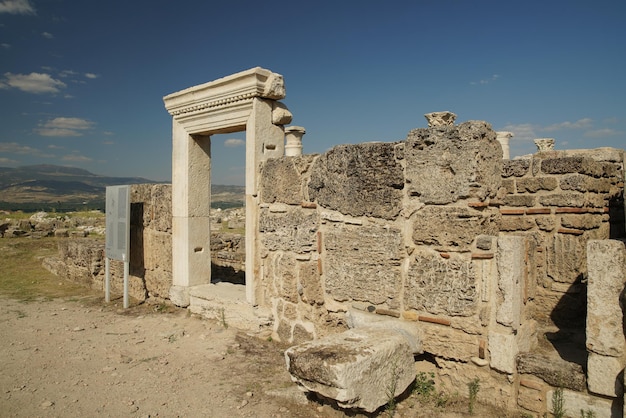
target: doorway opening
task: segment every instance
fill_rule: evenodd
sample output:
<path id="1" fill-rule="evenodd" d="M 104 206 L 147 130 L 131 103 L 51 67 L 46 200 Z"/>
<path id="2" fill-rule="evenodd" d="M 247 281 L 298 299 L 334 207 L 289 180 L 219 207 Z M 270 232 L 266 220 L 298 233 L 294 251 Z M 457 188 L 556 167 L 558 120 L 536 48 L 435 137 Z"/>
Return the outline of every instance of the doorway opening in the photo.
<path id="1" fill-rule="evenodd" d="M 245 131 L 232 133 L 211 135 L 211 202 L 210 209 L 211 283 L 227 282 L 232 284 L 245 285 L 245 259 L 246 255 L 245 240 L 246 217 L 245 208 Z"/>

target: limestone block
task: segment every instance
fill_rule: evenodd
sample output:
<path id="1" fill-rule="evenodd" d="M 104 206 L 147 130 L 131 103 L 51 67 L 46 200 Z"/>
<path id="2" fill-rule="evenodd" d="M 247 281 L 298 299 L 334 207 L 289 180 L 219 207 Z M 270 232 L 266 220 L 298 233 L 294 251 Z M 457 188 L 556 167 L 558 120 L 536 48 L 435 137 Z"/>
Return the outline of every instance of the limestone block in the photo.
<path id="1" fill-rule="evenodd" d="M 337 401 L 338 405 L 344 408 L 359 408 L 371 413 L 388 402 L 390 388 L 395 388 L 394 396 L 400 395 L 416 377 L 413 354 L 405 338 L 396 331 L 373 328 L 354 329 L 289 348 L 285 352 L 287 367 L 292 379 L 305 389 Z"/>
<path id="2" fill-rule="evenodd" d="M 592 396 L 581 392 L 563 389 L 563 400 L 566 416 L 570 416 L 575 417 L 580 416 L 580 411 L 591 412 L 595 418 L 611 418 L 620 417 L 622 412 L 618 402 L 613 401 Z M 553 396 L 554 390 L 549 390 L 546 395 L 548 411 L 553 411 Z"/>
<path id="3" fill-rule="evenodd" d="M 577 173 L 584 174 L 596 177 L 601 177 L 604 172 L 604 166 L 602 163 L 592 160 L 594 159 L 578 156 L 580 157 L 548 158 L 541 161 L 541 172 L 548 174 L 556 174 Z"/>
<path id="4" fill-rule="evenodd" d="M 428 113 L 424 115 L 427 120 L 429 128 L 434 128 L 451 126 L 453 125 L 457 115 L 451 112 L 447 111 L 443 111 L 439 112 L 434 112 Z"/>
<path id="5" fill-rule="evenodd" d="M 172 227 L 172 186 L 169 184 L 160 184 L 156 185 L 152 185 L 149 203 L 149 210 L 144 210 L 144 224 L 149 226 L 150 228 L 160 232 L 167 232 L 171 233 Z M 149 218 L 149 222 L 146 222 L 147 218 Z"/>
<path id="6" fill-rule="evenodd" d="M 545 384 L 539 380 L 531 376 L 520 377 L 520 383 L 517 400 L 518 405 L 530 411 L 541 413 L 545 408 L 546 402 L 545 392 L 544 388 Z"/>
<path id="7" fill-rule="evenodd" d="M 497 259 L 498 275 L 497 306 L 496 317 L 496 321 L 501 324 L 510 327 L 514 330 L 517 330 L 522 321 L 522 316 L 523 294 L 525 275 L 525 255 L 526 245 L 524 237 L 518 236 L 499 236 L 498 241 Z"/>
<path id="8" fill-rule="evenodd" d="M 553 231 L 556 226 L 556 219 L 552 216 L 547 215 L 549 216 L 536 216 L 535 218 L 535 222 L 539 229 L 543 230 L 544 231 Z"/>
<path id="9" fill-rule="evenodd" d="M 429 129 L 415 129 L 408 133 L 405 146 L 406 176 L 409 195 L 419 196 L 419 200 L 426 204 L 444 204 L 451 203 L 463 198 L 477 198 L 482 201 L 495 195 L 501 184 L 502 152 L 500 144 L 495 140 L 496 134 L 487 123 L 479 121 L 470 121 L 459 125 Z"/>
<path id="10" fill-rule="evenodd" d="M 481 210 L 465 207 L 454 207 L 426 206 L 415 213 L 414 217 L 412 238 L 415 244 L 431 245 L 438 251 L 470 251 L 472 242 L 478 235 L 498 235 L 500 218 L 499 213 L 496 209 L 488 208 Z"/>
<path id="11" fill-rule="evenodd" d="M 272 123 L 276 125 L 285 125 L 291 123 L 293 116 L 284 103 L 277 101 L 272 101 Z"/>
<path id="12" fill-rule="evenodd" d="M 510 206 L 519 207 L 519 206 L 534 207 L 536 199 L 534 195 L 508 195 L 504 197 L 503 202 L 505 206 Z"/>
<path id="13" fill-rule="evenodd" d="M 588 387 L 589 391 L 598 394 L 613 397 L 623 396 L 623 372 L 625 363 L 623 358 L 606 356 L 590 352 L 587 359 L 587 369 Z"/>
<path id="14" fill-rule="evenodd" d="M 513 334 L 507 334 L 495 332 L 489 332 L 488 346 L 490 355 L 490 367 L 501 372 L 509 374 L 514 374 L 516 370 L 516 357 L 519 352 L 516 336 Z"/>
<path id="15" fill-rule="evenodd" d="M 261 237 L 261 241 L 268 250 L 274 251 L 278 250 L 291 251 L 298 253 L 303 253 L 312 251 L 316 248 L 317 240 L 317 232 L 320 221 L 317 211 L 311 211 L 297 207 L 295 208 L 290 208 L 284 213 L 273 213 L 267 209 L 261 210 L 259 220 L 259 230 Z"/>
<path id="16" fill-rule="evenodd" d="M 261 201 L 267 203 L 282 203 L 294 205 L 298 205 L 307 200 L 304 195 L 303 191 L 304 183 L 304 178 L 312 162 L 316 158 L 315 154 L 297 157 L 288 157 L 277 159 L 270 159 L 264 162 L 261 168 L 260 183 Z"/>
<path id="17" fill-rule="evenodd" d="M 410 262 L 404 292 L 404 298 L 405 308 L 428 312 L 434 314 L 444 314 L 452 316 L 470 316 L 477 313 L 477 306 L 480 296 L 477 289 L 477 273 L 473 263 L 457 257 L 446 259 L 442 258 L 437 252 L 416 252 Z"/>
<path id="18" fill-rule="evenodd" d="M 303 301 L 313 305 L 314 304 L 320 305 L 324 303 L 324 295 L 322 287 L 322 280 L 319 273 L 317 260 L 312 262 L 304 262 L 298 264 L 298 273 L 299 283 L 301 287 L 301 297 Z"/>
<path id="19" fill-rule="evenodd" d="M 337 300 L 342 301 L 351 299 L 368 302 L 375 305 L 385 303 L 392 307 L 397 306 L 401 283 L 401 274 L 400 265 L 404 256 L 402 236 L 401 231 L 395 228 L 387 228 L 379 226 L 359 226 L 339 224 L 330 224 L 324 240 L 326 258 L 324 262 L 325 288 L 327 293 Z"/>
<path id="20" fill-rule="evenodd" d="M 516 182 L 518 192 L 523 193 L 521 192 L 535 193 L 541 190 L 545 190 L 550 191 L 555 189 L 559 184 L 559 180 L 555 177 L 534 177 L 532 178 L 528 178 L 518 179 Z"/>
<path id="21" fill-rule="evenodd" d="M 156 231 L 156 230 L 149 229 L 144 231 L 143 238 L 143 248 L 144 268 L 147 270 L 152 270 L 161 269 L 171 273 L 172 269 L 172 237 L 170 233 Z"/>
<path id="22" fill-rule="evenodd" d="M 295 257 L 288 253 L 279 253 L 274 255 L 272 260 L 273 284 L 274 291 L 276 295 L 285 300 L 294 303 L 298 303 L 298 287 L 296 273 L 296 262 Z"/>
<path id="23" fill-rule="evenodd" d="M 143 279 L 145 282 L 145 287 L 150 297 L 169 298 L 169 292 L 172 281 L 172 276 L 171 271 L 157 270 L 146 270 Z"/>
<path id="24" fill-rule="evenodd" d="M 541 379 L 553 387 L 563 387 L 578 391 L 582 391 L 586 388 L 584 371 L 580 365 L 563 360 L 559 357 L 548 357 L 533 353 L 520 353 L 517 358 L 517 369 L 518 373 L 531 374 Z"/>
<path id="25" fill-rule="evenodd" d="M 607 178 L 594 178 L 583 175 L 576 174 L 564 177 L 560 181 L 560 188 L 563 190 L 575 190 L 581 192 L 586 192 L 607 193 L 610 191 L 611 181 Z"/>
<path id="26" fill-rule="evenodd" d="M 502 216 L 500 224 L 500 231 L 526 231 L 534 228 L 535 224 L 532 217 L 526 216 L 512 216 L 508 215 L 506 216 Z"/>
<path id="27" fill-rule="evenodd" d="M 557 282 L 564 283 L 573 283 L 580 279 L 581 276 L 586 273 L 586 253 L 584 245 L 585 237 L 568 234 L 556 234 L 552 239 L 551 245 L 547 248 L 548 252 L 547 257 L 547 270 L 548 276 Z"/>
<path id="28" fill-rule="evenodd" d="M 516 192 L 515 181 L 516 180 L 510 179 L 503 179 L 502 182 L 501 188 L 505 188 L 506 194 L 513 194 Z"/>
<path id="29" fill-rule="evenodd" d="M 592 240 L 587 243 L 587 260 L 588 266 L 586 344 L 588 351 L 607 356 L 620 357 L 625 354 L 626 343 L 623 328 L 622 294 L 626 280 L 626 249 L 623 242 L 615 240 Z"/>
<path id="30" fill-rule="evenodd" d="M 465 333 L 461 330 L 457 330 L 447 326 L 420 322 L 419 325 L 422 335 L 422 347 L 423 351 L 442 358 L 465 362 L 470 362 L 472 357 L 479 355 L 479 336 Z"/>
<path id="31" fill-rule="evenodd" d="M 346 319 L 347 325 L 351 328 L 379 328 L 397 331 L 407 339 L 412 350 L 413 354 L 423 354 L 421 332 L 417 325 L 413 322 L 404 321 L 399 319 L 389 317 L 370 313 L 350 308 L 346 314 Z"/>
<path id="32" fill-rule="evenodd" d="M 502 177 L 506 178 L 511 177 L 521 177 L 528 173 L 530 166 L 532 160 L 528 159 L 517 159 L 515 160 L 509 160 L 503 161 Z"/>
<path id="33" fill-rule="evenodd" d="M 310 198 L 325 208 L 335 210 L 347 215 L 356 216 L 368 216 L 387 219 L 395 219 L 400 212 L 404 185 L 403 169 L 400 163 L 396 160 L 394 147 L 397 143 L 365 143 L 353 145 L 342 145 L 335 147 L 319 157 L 313 164 L 308 190 Z"/>
<path id="34" fill-rule="evenodd" d="M 578 193 L 556 193 L 540 196 L 538 198 L 539 203 L 544 206 L 571 207 L 583 207 L 585 204 L 585 195 Z"/>
<path id="35" fill-rule="evenodd" d="M 608 221 L 608 215 L 592 214 L 585 214 L 565 215 L 565 214 L 561 216 L 561 226 L 566 228 L 581 229 L 586 230 L 591 229 L 595 229 L 600 227 L 603 221 Z"/>

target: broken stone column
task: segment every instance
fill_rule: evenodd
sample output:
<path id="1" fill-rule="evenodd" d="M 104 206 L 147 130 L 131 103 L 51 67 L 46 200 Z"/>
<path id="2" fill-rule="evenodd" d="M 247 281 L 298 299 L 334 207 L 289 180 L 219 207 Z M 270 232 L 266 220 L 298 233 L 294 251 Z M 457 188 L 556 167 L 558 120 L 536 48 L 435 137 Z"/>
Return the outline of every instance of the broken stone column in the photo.
<path id="1" fill-rule="evenodd" d="M 497 134 L 496 140 L 501 144 L 503 153 L 503 159 L 507 159 L 506 160 L 510 159 L 510 148 L 509 143 L 510 139 L 515 135 L 511 132 L 505 131 L 500 131 L 495 133 Z"/>
<path id="2" fill-rule="evenodd" d="M 372 413 L 388 402 L 391 394 L 395 397 L 403 393 L 416 376 L 413 353 L 408 341 L 402 334 L 394 330 L 379 328 L 358 328 L 288 348 L 285 353 L 287 367 L 293 381 L 297 382 L 303 389 L 337 401 L 338 405 L 344 408 L 358 408 Z"/>
<path id="3" fill-rule="evenodd" d="M 554 150 L 555 139 L 553 138 L 536 138 L 538 139 L 534 139 L 534 142 L 537 147 L 538 152 L 550 151 Z"/>
<path id="4" fill-rule="evenodd" d="M 456 118 L 456 114 L 448 111 L 443 111 L 437 112 L 428 113 L 424 115 L 428 122 L 428 127 L 431 128 L 446 126 L 450 126 L 454 125 L 454 122 Z"/>
<path id="5" fill-rule="evenodd" d="M 621 301 L 626 281 L 626 249 L 623 241 L 611 240 L 590 240 L 587 244 L 587 257 L 588 273 L 586 335 L 586 346 L 589 353 L 588 358 L 588 388 L 591 392 L 612 397 L 620 396 L 623 392 L 622 378 L 620 376 L 626 365 L 626 341 L 623 329 L 624 314 L 621 307 Z"/>
<path id="6" fill-rule="evenodd" d="M 284 128 L 285 134 L 285 156 L 298 156 L 302 155 L 302 137 L 306 132 L 304 128 L 299 126 L 289 126 Z"/>

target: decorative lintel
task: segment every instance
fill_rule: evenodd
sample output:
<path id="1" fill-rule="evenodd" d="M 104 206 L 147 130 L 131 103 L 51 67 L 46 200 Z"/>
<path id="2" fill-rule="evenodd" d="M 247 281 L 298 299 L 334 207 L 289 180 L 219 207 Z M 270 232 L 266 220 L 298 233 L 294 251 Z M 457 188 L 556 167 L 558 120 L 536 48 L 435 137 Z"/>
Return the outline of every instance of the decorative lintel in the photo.
<path id="1" fill-rule="evenodd" d="M 251 69 L 167 95 L 163 98 L 167 111 L 176 119 L 183 118 L 189 114 L 200 114 L 218 109 L 227 108 L 240 102 L 248 101 L 255 97 L 277 100 L 285 97 L 285 89 L 282 75 L 270 71 L 259 67 Z"/>

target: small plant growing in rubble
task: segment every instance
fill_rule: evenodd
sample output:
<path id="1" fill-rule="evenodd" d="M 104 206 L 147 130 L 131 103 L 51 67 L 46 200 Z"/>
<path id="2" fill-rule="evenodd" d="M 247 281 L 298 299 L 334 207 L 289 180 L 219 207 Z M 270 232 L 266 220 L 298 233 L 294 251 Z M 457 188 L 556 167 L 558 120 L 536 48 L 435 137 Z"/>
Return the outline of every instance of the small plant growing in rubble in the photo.
<path id="1" fill-rule="evenodd" d="M 228 322 L 227 324 L 225 314 L 225 310 L 222 306 L 221 311 L 221 323 L 222 325 L 225 329 L 228 328 Z"/>
<path id="2" fill-rule="evenodd" d="M 434 372 L 427 373 L 423 372 L 419 372 L 417 375 L 413 385 L 413 392 L 422 398 L 427 399 L 435 392 Z"/>
<path id="3" fill-rule="evenodd" d="M 396 407 L 395 394 L 400 376 L 400 371 L 397 362 L 394 361 L 391 365 L 391 378 L 386 391 L 388 402 L 387 400 L 387 405 L 386 410 L 390 418 L 394 416 Z"/>
<path id="4" fill-rule="evenodd" d="M 595 413 L 591 410 L 589 409 L 585 410 L 581 409 L 580 412 L 580 414 L 581 418 L 595 418 Z"/>
<path id="5" fill-rule="evenodd" d="M 563 418 L 565 415 L 565 411 L 563 393 L 563 387 L 560 386 L 554 390 L 552 394 L 552 413 L 555 418 Z"/>
<path id="6" fill-rule="evenodd" d="M 472 416 L 474 412 L 474 408 L 478 392 L 479 392 L 480 386 L 479 382 L 480 382 L 479 378 L 475 378 L 467 384 L 469 392 L 469 403 L 468 407 L 470 416 L 471 414 Z"/>

